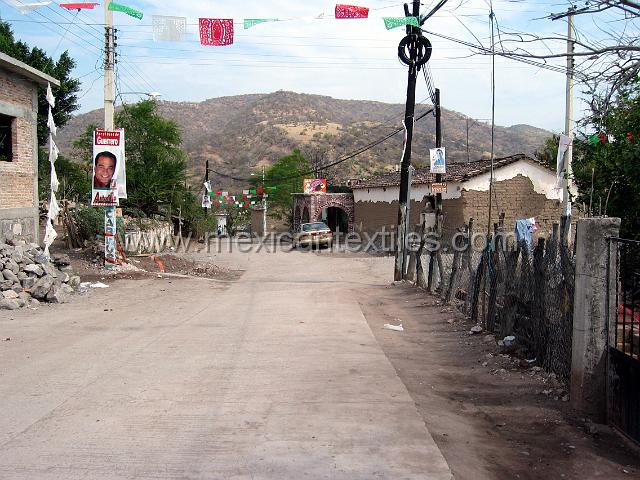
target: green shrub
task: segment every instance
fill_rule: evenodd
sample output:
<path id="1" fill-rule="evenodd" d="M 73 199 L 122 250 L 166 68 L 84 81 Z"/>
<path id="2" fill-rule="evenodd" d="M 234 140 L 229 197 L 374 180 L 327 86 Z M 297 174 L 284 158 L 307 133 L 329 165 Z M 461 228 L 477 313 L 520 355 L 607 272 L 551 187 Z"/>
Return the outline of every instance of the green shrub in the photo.
<path id="1" fill-rule="evenodd" d="M 99 235 L 103 235 L 105 222 L 104 217 L 104 208 L 85 207 L 87 208 L 77 209 L 71 213 L 77 227 L 78 234 L 82 240 L 94 240 Z"/>

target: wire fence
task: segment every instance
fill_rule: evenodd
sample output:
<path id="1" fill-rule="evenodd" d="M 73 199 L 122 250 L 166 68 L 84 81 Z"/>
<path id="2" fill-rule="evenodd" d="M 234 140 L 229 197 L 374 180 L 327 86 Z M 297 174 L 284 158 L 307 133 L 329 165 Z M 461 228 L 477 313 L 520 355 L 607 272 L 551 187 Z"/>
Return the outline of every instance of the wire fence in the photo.
<path id="1" fill-rule="evenodd" d="M 411 262 L 409 279 L 439 296 L 446 303 L 452 303 L 484 329 L 502 339 L 514 336 L 503 344 L 515 348 L 531 362 L 567 381 L 570 377 L 575 269 L 574 253 L 568 245 L 568 226 L 560 223 L 554 225 L 552 234 L 547 238 L 539 237 L 533 245 L 515 241 L 515 235 L 505 230 L 502 219 L 490 236 L 473 234 L 473 221 L 443 235 L 438 249 L 422 248 Z"/>

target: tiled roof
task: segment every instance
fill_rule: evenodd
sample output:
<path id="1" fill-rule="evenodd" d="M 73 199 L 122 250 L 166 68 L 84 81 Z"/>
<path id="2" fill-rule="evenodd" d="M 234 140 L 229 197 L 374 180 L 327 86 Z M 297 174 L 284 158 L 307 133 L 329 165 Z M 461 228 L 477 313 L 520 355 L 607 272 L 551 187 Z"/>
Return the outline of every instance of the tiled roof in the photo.
<path id="1" fill-rule="evenodd" d="M 442 175 L 442 181 L 447 182 L 460 182 L 490 171 L 491 167 L 491 160 L 481 160 L 476 162 L 464 163 L 452 163 L 447 165 L 447 173 Z M 360 180 L 351 180 L 351 188 L 356 189 L 397 186 L 400 184 L 400 172 L 398 171 Z M 436 181 L 436 175 L 431 173 L 429 167 L 424 167 L 416 170 L 413 176 L 412 185 L 426 184 L 430 184 Z M 540 165 L 540 162 L 523 154 L 494 159 L 494 170 L 511 164 L 521 160 L 526 160 Z"/>

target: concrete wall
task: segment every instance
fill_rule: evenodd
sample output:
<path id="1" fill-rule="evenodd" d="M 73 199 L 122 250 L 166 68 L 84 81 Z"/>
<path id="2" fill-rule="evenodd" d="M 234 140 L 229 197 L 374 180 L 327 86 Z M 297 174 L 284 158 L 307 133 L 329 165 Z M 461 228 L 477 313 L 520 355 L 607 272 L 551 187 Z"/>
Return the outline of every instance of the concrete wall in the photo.
<path id="1" fill-rule="evenodd" d="M 598 422 L 605 422 L 606 415 L 608 335 L 607 314 L 607 292 L 615 299 L 616 280 L 615 275 L 615 265 L 608 272 L 607 267 L 610 260 L 615 261 L 615 257 L 609 257 L 607 237 L 619 235 L 620 218 L 590 218 L 577 220 L 576 261 L 572 346 L 571 391 L 571 402 L 573 407 L 583 412 Z M 610 318 L 615 318 L 616 305 L 614 300 L 610 306 Z M 613 276 L 608 281 L 607 273 Z"/>
<path id="2" fill-rule="evenodd" d="M 10 238 L 20 239 L 31 242 L 38 242 L 38 197 L 37 174 L 38 153 L 37 136 L 37 87 L 34 83 L 15 74 L 0 70 L 0 113 L 14 118 L 12 126 L 13 161 L 0 161 L 0 178 L 3 187 L 0 191 L 0 241 Z"/>

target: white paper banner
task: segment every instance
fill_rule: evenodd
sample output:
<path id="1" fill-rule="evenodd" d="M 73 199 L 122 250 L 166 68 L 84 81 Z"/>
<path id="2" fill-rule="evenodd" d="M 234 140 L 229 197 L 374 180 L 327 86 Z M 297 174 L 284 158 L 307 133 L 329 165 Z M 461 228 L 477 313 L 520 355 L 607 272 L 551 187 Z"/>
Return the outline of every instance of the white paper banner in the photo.
<path id="1" fill-rule="evenodd" d="M 57 233 L 54 228 L 51 219 L 47 219 L 46 226 L 44 242 L 45 247 L 44 252 L 46 256 L 49 256 L 49 248 L 53 242 L 57 237 Z"/>
<path id="2" fill-rule="evenodd" d="M 186 24 L 186 17 L 152 15 L 153 35 L 153 40 L 157 42 L 160 41 L 168 41 L 181 42 L 185 40 Z"/>
<path id="3" fill-rule="evenodd" d="M 59 180 L 57 176 L 57 173 L 52 163 L 51 168 L 51 176 L 50 181 L 51 189 L 53 193 L 57 193 L 59 189 Z"/>
<path id="4" fill-rule="evenodd" d="M 49 108 L 47 125 L 51 133 L 55 136 L 57 136 L 57 128 L 55 124 L 51 109 L 51 107 Z"/>
<path id="5" fill-rule="evenodd" d="M 22 14 L 26 14 L 31 12 L 37 9 L 51 4 L 51 1 L 40 2 L 28 3 L 24 3 L 20 1 L 15 0 L 11 3 L 15 8 L 19 10 Z"/>
<path id="6" fill-rule="evenodd" d="M 563 188 L 563 183 L 564 177 L 563 173 L 566 167 L 565 162 L 566 152 L 569 147 L 573 141 L 573 137 L 561 134 L 559 140 L 559 144 L 557 158 L 557 180 L 555 189 L 558 190 Z"/>
<path id="7" fill-rule="evenodd" d="M 51 108 L 55 107 L 55 98 L 53 94 L 49 83 L 48 82 L 47 87 L 46 99 Z"/>

